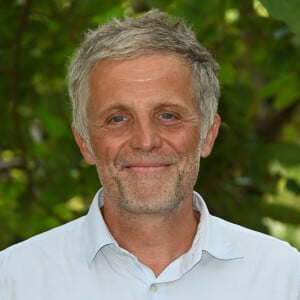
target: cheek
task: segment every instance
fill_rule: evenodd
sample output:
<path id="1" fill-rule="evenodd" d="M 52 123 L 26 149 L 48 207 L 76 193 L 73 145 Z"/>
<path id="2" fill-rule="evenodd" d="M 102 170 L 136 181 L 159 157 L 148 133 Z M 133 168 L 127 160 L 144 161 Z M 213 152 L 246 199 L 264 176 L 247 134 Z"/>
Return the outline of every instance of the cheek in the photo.
<path id="1" fill-rule="evenodd" d="M 201 142 L 200 135 L 200 131 L 198 127 L 190 127 L 186 128 L 185 128 L 169 136 L 169 140 L 178 153 L 181 153 L 182 155 L 191 156 L 199 152 L 200 142 Z"/>
<path id="2" fill-rule="evenodd" d="M 102 133 L 91 134 L 91 142 L 92 148 L 94 152 L 94 155 L 98 163 L 98 169 L 102 165 L 108 165 L 114 162 L 124 145 L 124 137 L 118 136 L 113 135 L 109 132 L 100 132 Z"/>
<path id="3" fill-rule="evenodd" d="M 91 145 L 94 155 L 96 161 L 98 165 L 103 162 L 107 159 L 107 153 L 109 153 L 109 149 L 106 148 L 110 145 L 107 141 L 106 143 L 108 135 L 102 133 L 99 129 L 99 131 L 94 129 L 95 130 L 89 130 L 90 141 Z"/>

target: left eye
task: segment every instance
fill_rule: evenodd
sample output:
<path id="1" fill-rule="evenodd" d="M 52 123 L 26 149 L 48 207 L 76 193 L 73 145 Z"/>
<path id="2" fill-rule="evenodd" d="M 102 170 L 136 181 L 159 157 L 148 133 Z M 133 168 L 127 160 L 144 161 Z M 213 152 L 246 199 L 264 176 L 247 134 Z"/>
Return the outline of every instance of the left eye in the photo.
<path id="1" fill-rule="evenodd" d="M 175 118 L 175 116 L 173 114 L 169 113 L 164 113 L 159 117 L 162 119 L 171 120 Z"/>

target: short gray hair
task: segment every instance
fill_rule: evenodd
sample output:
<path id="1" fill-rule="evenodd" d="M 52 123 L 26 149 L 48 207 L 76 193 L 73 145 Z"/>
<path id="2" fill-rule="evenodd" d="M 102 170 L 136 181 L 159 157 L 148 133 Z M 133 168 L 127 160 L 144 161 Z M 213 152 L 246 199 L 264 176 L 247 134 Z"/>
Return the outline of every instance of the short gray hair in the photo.
<path id="1" fill-rule="evenodd" d="M 97 63 L 105 59 L 114 59 L 116 60 L 134 58 L 144 54 L 154 53 L 169 54 L 174 54 L 185 59 L 191 68 L 192 80 L 192 92 L 194 97 L 198 104 L 202 120 L 202 137 L 205 137 L 213 121 L 217 110 L 220 91 L 219 81 L 217 77 L 218 65 L 211 55 L 197 40 L 194 33 L 183 20 L 175 19 L 167 14 L 154 9 L 137 18 L 125 17 L 122 21 L 114 19 L 108 23 L 86 33 L 85 37 L 81 45 L 75 54 L 70 64 L 69 69 L 68 83 L 73 112 L 73 125 L 79 134 L 85 139 L 89 141 L 86 110 L 89 94 L 88 74 L 93 66 Z"/>

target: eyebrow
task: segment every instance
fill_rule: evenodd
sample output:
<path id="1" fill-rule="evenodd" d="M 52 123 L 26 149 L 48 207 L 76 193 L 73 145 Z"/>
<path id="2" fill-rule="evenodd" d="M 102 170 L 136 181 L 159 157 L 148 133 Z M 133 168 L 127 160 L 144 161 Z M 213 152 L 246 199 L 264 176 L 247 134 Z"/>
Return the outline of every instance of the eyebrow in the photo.
<path id="1" fill-rule="evenodd" d="M 160 103 L 152 109 L 155 111 L 156 110 L 170 108 L 176 109 L 175 108 L 182 110 L 180 111 L 188 112 L 188 107 L 178 104 L 165 101 L 165 102 Z M 131 109 L 132 108 L 128 105 L 124 104 L 111 104 L 106 107 L 105 107 L 103 111 L 100 111 L 101 114 L 106 114 L 112 111 L 130 111 Z"/>
<path id="2" fill-rule="evenodd" d="M 113 105 L 109 105 L 105 108 L 104 109 L 101 113 L 106 113 L 112 111 L 128 110 L 130 109 L 127 105 L 121 104 L 111 104 Z"/>
<path id="3" fill-rule="evenodd" d="M 188 107 L 177 104 L 166 102 L 165 103 L 161 103 L 161 104 L 157 106 L 157 109 L 170 108 L 177 108 L 181 110 L 188 111 Z"/>

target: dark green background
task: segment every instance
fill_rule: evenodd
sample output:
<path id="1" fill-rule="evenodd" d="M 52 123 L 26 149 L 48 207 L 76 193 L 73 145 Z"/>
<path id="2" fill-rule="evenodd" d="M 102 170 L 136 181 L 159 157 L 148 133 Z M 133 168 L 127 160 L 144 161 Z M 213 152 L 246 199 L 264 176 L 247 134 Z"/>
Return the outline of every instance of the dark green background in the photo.
<path id="1" fill-rule="evenodd" d="M 220 75 L 222 86 L 222 96 L 220 102 L 220 111 L 223 121 L 219 137 L 212 155 L 201 162 L 201 170 L 196 189 L 204 195 L 213 214 L 254 229 L 281 237 L 300 248 L 300 59 L 300 5 L 298 0 L 276 1 L 262 1 L 273 17 L 266 17 L 263 9 L 255 0 L 255 9 L 252 1 L 217 0 L 203 1 L 198 0 L 148 1 L 39 1 L 38 0 L 0 1 L 0 93 L 1 97 L 0 130 L 0 249 L 40 232 L 68 221 L 86 212 L 92 197 L 99 186 L 95 170 L 85 164 L 73 140 L 70 127 L 70 108 L 65 81 L 67 62 L 88 27 L 94 27 L 114 16 L 136 15 L 155 7 L 185 18 L 196 32 L 200 42 L 211 51 L 221 66 Z"/>

